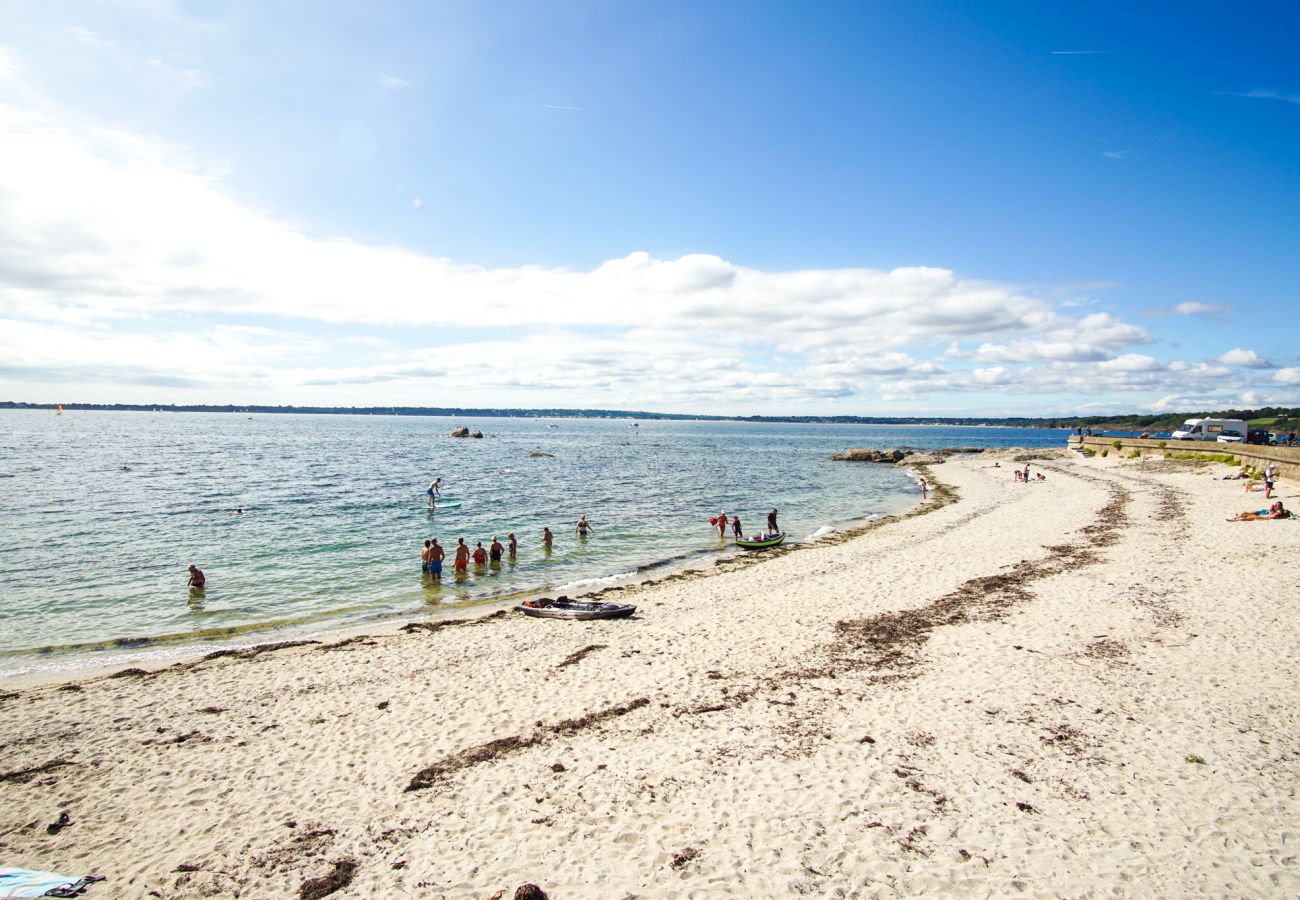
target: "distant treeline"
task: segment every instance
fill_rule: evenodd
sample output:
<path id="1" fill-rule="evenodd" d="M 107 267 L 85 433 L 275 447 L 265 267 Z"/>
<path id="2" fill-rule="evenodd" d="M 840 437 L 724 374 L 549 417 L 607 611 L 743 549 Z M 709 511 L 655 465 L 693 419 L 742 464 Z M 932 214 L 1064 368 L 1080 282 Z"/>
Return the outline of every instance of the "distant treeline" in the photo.
<path id="1" fill-rule="evenodd" d="M 1163 432 L 1175 430 L 1188 418 L 1201 417 L 1244 419 L 1275 432 L 1300 428 L 1300 408 L 1267 407 L 1256 409 L 1168 413 L 1157 415 L 1024 417 L 977 417 L 789 416 L 724 416 L 599 409 L 569 409 L 561 408 L 513 409 L 388 406 L 351 407 L 243 405 L 109 404 L 63 403 L 64 410 L 181 412 L 435 416 L 454 418 L 501 417 L 733 421 L 812 424 L 921 425 L 993 426 L 1039 428 L 1147 431 Z M 56 409 L 57 403 L 0 402 L 0 409 Z"/>

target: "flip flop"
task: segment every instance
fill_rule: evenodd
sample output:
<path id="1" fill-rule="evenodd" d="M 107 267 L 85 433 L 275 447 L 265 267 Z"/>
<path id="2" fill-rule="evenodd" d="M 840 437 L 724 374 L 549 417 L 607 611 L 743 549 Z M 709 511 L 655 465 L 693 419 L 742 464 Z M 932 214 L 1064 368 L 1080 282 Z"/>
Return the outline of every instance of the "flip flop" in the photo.
<path id="1" fill-rule="evenodd" d="M 51 835 L 56 835 L 67 825 L 73 824 L 67 811 L 62 811 L 57 820 L 47 826 L 47 833 Z"/>

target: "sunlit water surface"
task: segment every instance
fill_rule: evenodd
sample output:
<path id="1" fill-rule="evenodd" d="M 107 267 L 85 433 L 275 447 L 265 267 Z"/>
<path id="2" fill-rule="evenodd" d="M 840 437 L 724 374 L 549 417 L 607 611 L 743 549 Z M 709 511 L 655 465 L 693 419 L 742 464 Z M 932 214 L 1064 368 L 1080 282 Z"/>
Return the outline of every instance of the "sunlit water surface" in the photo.
<path id="1" fill-rule="evenodd" d="M 1062 446 L 1064 433 L 1024 429 L 772 424 L 646 420 L 496 418 L 475 420 L 422 417 L 4 411 L 0 413 L 0 678 L 193 652 L 197 642 L 257 642 L 272 632 L 299 632 L 496 603 L 530 592 L 574 593 L 686 566 L 700 566 L 735 550 L 717 539 L 707 520 L 721 511 L 740 514 L 747 534 L 759 529 L 773 506 L 790 541 L 910 507 L 919 498 L 914 479 L 904 468 L 832 462 L 831 454 L 849 447 Z M 519 557 L 439 584 L 421 575 L 418 552 L 423 540 L 436 536 L 449 552 L 461 536 L 471 545 L 513 531 L 519 539 Z M 423 488 L 437 475 L 460 508 L 430 511 Z M 190 562 L 206 571 L 209 586 L 199 595 L 185 587 Z M 449 437 L 457 423 L 485 432 L 483 440 Z M 585 513 L 595 533 L 580 541 L 572 526 Z M 555 532 L 554 550 L 546 554 L 539 539 L 544 525 Z"/>

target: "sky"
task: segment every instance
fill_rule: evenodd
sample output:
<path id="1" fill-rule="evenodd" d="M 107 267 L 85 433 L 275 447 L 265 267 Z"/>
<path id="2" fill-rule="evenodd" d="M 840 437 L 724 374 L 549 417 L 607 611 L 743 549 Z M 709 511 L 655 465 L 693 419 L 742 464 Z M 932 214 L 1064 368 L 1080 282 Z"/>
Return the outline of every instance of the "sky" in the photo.
<path id="1" fill-rule="evenodd" d="M 370 2 L 119 0 L 0 2 L 0 401 L 621 409 L 735 415 L 1053 416 L 1300 404 L 1300 67 L 1298 3 L 784 2 L 689 0 Z"/>

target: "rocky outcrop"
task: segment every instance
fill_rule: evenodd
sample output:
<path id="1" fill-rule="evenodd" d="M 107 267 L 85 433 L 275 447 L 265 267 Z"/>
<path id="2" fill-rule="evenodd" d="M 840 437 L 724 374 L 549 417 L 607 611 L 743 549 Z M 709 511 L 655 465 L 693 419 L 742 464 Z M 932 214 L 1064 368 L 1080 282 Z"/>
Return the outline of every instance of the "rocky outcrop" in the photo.
<path id="1" fill-rule="evenodd" d="M 945 462 L 946 456 L 933 454 L 919 453 L 908 453 L 903 460 L 898 463 L 898 465 L 919 466 L 932 466 L 941 464 Z"/>
<path id="2" fill-rule="evenodd" d="M 890 463 L 898 463 L 907 457 L 907 452 L 897 449 L 880 450 L 863 448 L 845 450 L 845 453 L 833 455 L 832 460 Z"/>
<path id="3" fill-rule="evenodd" d="M 535 458 L 553 458 L 553 454 L 548 453 L 539 451 L 536 451 L 529 454 L 530 457 Z"/>
<path id="4" fill-rule="evenodd" d="M 469 436 L 476 439 L 482 439 L 484 436 L 481 431 L 475 431 Z"/>
<path id="5" fill-rule="evenodd" d="M 459 426 L 452 430 L 451 436 L 461 438 L 468 437 L 470 436 L 470 432 L 468 428 L 464 426 Z"/>

